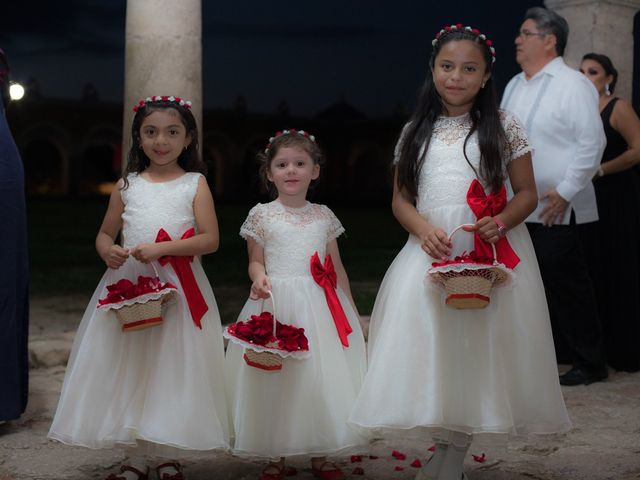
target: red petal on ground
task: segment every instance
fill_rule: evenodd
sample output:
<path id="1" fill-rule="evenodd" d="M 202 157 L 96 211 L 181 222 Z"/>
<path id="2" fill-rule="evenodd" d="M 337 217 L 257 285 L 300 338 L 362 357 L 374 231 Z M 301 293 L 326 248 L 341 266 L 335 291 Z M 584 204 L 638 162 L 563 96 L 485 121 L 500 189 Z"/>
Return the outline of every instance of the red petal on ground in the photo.
<path id="1" fill-rule="evenodd" d="M 410 465 L 415 468 L 421 468 L 422 466 L 420 459 L 415 459 Z"/>
<path id="2" fill-rule="evenodd" d="M 483 452 L 482 455 L 477 455 L 473 454 L 472 456 L 474 460 L 475 461 L 479 463 L 484 463 L 486 459 L 486 456 Z"/>

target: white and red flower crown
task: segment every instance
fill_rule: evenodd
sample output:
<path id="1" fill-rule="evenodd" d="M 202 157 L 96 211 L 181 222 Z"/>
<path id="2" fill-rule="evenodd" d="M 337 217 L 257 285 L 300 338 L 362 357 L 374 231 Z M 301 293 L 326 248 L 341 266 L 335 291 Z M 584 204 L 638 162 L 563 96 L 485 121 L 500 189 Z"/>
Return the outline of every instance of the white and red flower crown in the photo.
<path id="1" fill-rule="evenodd" d="M 181 99 L 183 98 L 172 96 L 153 96 L 140 100 L 133 108 L 134 112 L 138 112 L 139 108 L 151 102 L 172 102 L 184 107 L 185 108 L 190 109 L 192 105 L 192 101 Z"/>
<path id="2" fill-rule="evenodd" d="M 309 139 L 311 142 L 316 143 L 315 136 L 310 134 L 310 133 L 303 130 L 289 129 L 288 130 L 278 131 L 274 136 L 269 138 L 269 142 L 266 146 L 264 152 L 265 156 L 269 152 L 275 139 L 284 135 L 300 135 L 304 137 Z"/>
<path id="3" fill-rule="evenodd" d="M 463 26 L 463 24 L 458 23 L 458 24 L 446 26 L 437 33 L 435 37 L 432 41 L 432 46 L 436 47 L 435 46 L 438 42 L 442 35 L 449 32 L 454 32 L 458 31 L 471 33 L 477 36 L 489 49 L 492 56 L 492 64 L 496 59 L 496 52 L 493 46 L 493 42 L 477 29 L 469 26 Z"/>

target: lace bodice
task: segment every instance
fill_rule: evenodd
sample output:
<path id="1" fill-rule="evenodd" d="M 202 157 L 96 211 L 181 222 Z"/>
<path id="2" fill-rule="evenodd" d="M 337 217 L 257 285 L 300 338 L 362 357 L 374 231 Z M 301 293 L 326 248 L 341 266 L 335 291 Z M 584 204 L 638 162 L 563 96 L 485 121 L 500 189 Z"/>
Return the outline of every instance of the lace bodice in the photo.
<path id="1" fill-rule="evenodd" d="M 263 246 L 266 272 L 269 276 L 290 277 L 309 275 L 310 258 L 316 251 L 323 261 L 326 253 L 326 244 L 343 233 L 344 229 L 340 222 L 330 209 L 323 205 L 308 203 L 303 207 L 299 208 L 286 207 L 276 200 L 267 204 L 259 204 L 252 208 L 240 231 L 240 235 L 246 239 L 250 237 Z"/>
<path id="2" fill-rule="evenodd" d="M 469 114 L 456 117 L 441 117 L 436 121 L 426 157 L 421 170 L 418 185 L 417 209 L 423 216 L 431 209 L 459 205 L 466 205 L 466 194 L 475 174 L 464 156 L 464 141 L 472 125 Z M 524 129 L 516 118 L 510 113 L 501 111 L 501 118 L 509 147 L 503 155 L 505 172 L 509 162 L 531 150 Z M 466 146 L 466 154 L 472 166 L 479 172 L 480 152 L 476 132 L 469 139 Z M 402 136 L 396 147 L 395 163 L 399 160 L 399 154 Z"/>
<path id="3" fill-rule="evenodd" d="M 122 217 L 123 223 L 122 231 L 123 239 L 123 246 L 129 248 L 141 243 L 153 243 L 160 228 L 164 229 L 174 239 L 179 239 L 188 228 L 196 227 L 193 207 L 193 203 L 201 173 L 189 172 L 178 178 L 169 182 L 154 183 L 146 180 L 136 173 L 128 175 L 129 187 L 122 191 L 122 197 L 125 207 Z"/>

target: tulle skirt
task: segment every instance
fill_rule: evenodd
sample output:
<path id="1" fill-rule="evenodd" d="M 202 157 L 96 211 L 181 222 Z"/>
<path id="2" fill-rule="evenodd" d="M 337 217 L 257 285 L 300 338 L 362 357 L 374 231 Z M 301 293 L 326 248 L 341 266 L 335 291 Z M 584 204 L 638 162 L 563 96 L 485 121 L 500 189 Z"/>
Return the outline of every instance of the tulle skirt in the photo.
<path id="1" fill-rule="evenodd" d="M 446 439 L 447 432 L 456 431 L 474 435 L 477 440 L 501 441 L 512 435 L 560 432 L 571 428 L 561 392 L 545 296 L 533 247 L 525 226 L 521 225 L 508 232 L 508 240 L 522 261 L 514 269 L 514 280 L 510 286 L 493 288 L 489 305 L 483 310 L 456 310 L 445 305 L 443 291 L 424 278 L 433 261 L 422 249 L 418 239 L 411 235 L 389 268 L 382 283 L 372 312 L 369 340 L 369 369 L 350 418 L 352 425 L 378 432 L 420 436 L 429 435 Z M 459 225 L 475 221 L 467 205 L 433 209 L 428 216 L 431 222 L 449 232 Z M 454 238 L 454 253 L 473 250 L 473 235 L 461 231 Z"/>
<path id="2" fill-rule="evenodd" d="M 161 281 L 174 283 L 179 293 L 163 307 L 163 324 L 145 330 L 123 332 L 113 311 L 95 309 L 99 299 L 106 296 L 106 286 L 124 277 L 136 282 L 138 275 L 156 275 L 152 268 L 130 257 L 122 268 L 107 271 L 91 299 L 78 329 L 67 368 L 58 407 L 48 436 L 67 444 L 96 448 L 111 447 L 117 444 L 132 446 L 139 444 L 173 447 L 186 450 L 208 450 L 229 447 L 229 426 L 224 379 L 223 361 L 224 355 L 219 314 L 213 293 L 198 259 L 191 264 L 195 276 L 209 309 L 202 319 L 202 330 L 195 326 L 173 267 L 157 267 Z"/>
<path id="3" fill-rule="evenodd" d="M 298 456 L 321 456 L 362 451 L 368 443 L 367 436 L 355 432 L 346 423 L 366 371 L 365 344 L 357 315 L 345 295 L 338 289 L 339 298 L 353 331 L 348 337 L 349 346 L 344 349 L 340 341 L 322 289 L 309 276 L 284 279 L 271 277 L 273 294 L 276 304 L 275 315 L 280 322 L 304 328 L 309 343 L 310 357 L 303 359 L 285 358 L 280 371 L 265 371 L 250 366 L 243 360 L 244 348 L 232 342 L 228 344 L 226 358 L 226 374 L 230 407 L 235 433 L 235 453 L 239 455 L 272 458 Z M 249 301 L 242 310 L 238 320 L 245 320 L 264 311 L 274 311 L 270 300 Z"/>

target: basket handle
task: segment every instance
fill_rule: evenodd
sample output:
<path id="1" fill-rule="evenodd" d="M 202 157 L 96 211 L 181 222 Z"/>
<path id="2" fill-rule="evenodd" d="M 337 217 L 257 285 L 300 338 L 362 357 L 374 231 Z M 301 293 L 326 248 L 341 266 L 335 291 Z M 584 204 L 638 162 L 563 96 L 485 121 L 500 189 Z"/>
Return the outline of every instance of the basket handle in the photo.
<path id="1" fill-rule="evenodd" d="M 463 227 L 472 227 L 475 225 L 473 224 L 462 224 L 457 227 L 453 229 L 449 235 L 449 240 L 451 241 L 455 233 L 461 230 L 466 232 L 469 233 L 474 233 L 463 229 L 465 228 Z M 498 264 L 497 258 L 497 254 L 495 246 L 496 245 L 492 243 L 489 245 L 491 245 L 493 253 L 493 264 L 496 265 Z"/>
<path id="2" fill-rule="evenodd" d="M 271 291 L 269 289 L 268 293 L 272 303 L 273 309 L 273 335 L 275 338 L 276 334 L 276 311 L 275 300 L 273 295 Z"/>

